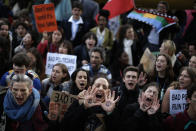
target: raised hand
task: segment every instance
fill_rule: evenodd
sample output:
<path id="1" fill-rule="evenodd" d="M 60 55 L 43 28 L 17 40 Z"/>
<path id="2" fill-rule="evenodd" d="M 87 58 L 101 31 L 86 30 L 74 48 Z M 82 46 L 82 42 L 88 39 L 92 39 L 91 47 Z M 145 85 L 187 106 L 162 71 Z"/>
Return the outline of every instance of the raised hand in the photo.
<path id="1" fill-rule="evenodd" d="M 58 119 L 59 109 L 59 104 L 54 102 L 50 102 L 49 106 L 49 110 L 48 119 L 51 120 L 57 120 Z"/>
<path id="2" fill-rule="evenodd" d="M 109 113 L 110 112 L 112 112 L 114 110 L 116 102 L 119 100 L 119 95 L 116 99 L 117 100 L 113 100 L 115 99 L 115 91 L 114 90 L 111 94 L 111 90 L 109 89 L 105 91 L 105 101 L 102 103 L 101 104 L 102 109 Z"/>
<path id="3" fill-rule="evenodd" d="M 142 95 L 141 93 L 138 99 L 138 101 L 140 105 L 140 109 L 144 112 L 146 112 L 150 107 L 151 106 L 147 106 L 145 103 L 145 100 L 146 98 L 143 92 L 142 91 Z"/>
<path id="4" fill-rule="evenodd" d="M 142 72 L 141 72 L 138 79 L 138 83 L 136 83 L 140 86 L 144 86 L 142 85 L 146 84 L 147 80 L 146 76 L 147 78 L 146 73 Z"/>
<path id="5" fill-rule="evenodd" d="M 159 101 L 157 98 L 155 98 L 152 105 L 151 106 L 147 111 L 148 116 L 149 115 L 152 115 L 156 113 L 160 106 Z"/>
<path id="6" fill-rule="evenodd" d="M 83 103 L 85 107 L 85 108 L 89 108 L 95 106 L 100 105 L 100 103 L 95 103 L 95 94 L 97 90 L 97 88 L 95 87 L 91 87 L 93 88 L 89 87 L 87 91 L 84 92 L 84 99 Z"/>

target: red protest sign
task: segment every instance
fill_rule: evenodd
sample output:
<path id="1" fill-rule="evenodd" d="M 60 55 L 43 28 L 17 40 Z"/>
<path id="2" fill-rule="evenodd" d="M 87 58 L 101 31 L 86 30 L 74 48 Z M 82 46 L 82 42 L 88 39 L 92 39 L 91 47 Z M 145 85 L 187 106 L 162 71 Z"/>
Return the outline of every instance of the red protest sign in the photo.
<path id="1" fill-rule="evenodd" d="M 38 32 L 42 32 L 46 31 L 47 32 L 51 32 L 55 30 L 57 30 L 57 24 L 54 9 L 55 11 L 54 4 L 41 4 L 39 5 L 34 5 L 33 8 L 36 24 L 36 25 Z"/>

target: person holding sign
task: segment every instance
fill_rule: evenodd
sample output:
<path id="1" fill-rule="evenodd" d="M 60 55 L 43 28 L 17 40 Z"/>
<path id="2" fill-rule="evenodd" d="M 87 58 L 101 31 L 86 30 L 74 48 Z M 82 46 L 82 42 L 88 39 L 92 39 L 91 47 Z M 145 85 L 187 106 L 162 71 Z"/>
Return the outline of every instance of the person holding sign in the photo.
<path id="1" fill-rule="evenodd" d="M 164 123 L 164 127 L 166 131 L 195 131 L 196 129 L 196 83 L 194 82 L 187 90 L 187 98 L 188 108 L 182 112 L 179 113 L 174 116 L 170 116 L 165 119 L 163 123 Z"/>
<path id="2" fill-rule="evenodd" d="M 94 77 L 92 84 L 92 87 L 89 87 L 88 90 L 85 90 L 79 94 L 79 101 L 75 101 L 70 107 L 66 113 L 65 112 L 64 118 L 61 123 L 61 130 L 71 131 L 88 130 L 105 130 L 106 126 L 104 120 L 107 119 L 107 114 L 109 114 L 115 106 L 115 105 L 119 98 L 115 99 L 115 92 L 111 92 L 109 88 L 110 86 L 108 79 L 104 76 Z"/>
<path id="3" fill-rule="evenodd" d="M 87 90 L 88 87 L 90 83 L 90 78 L 88 72 L 86 70 L 79 68 L 77 69 L 72 73 L 71 77 L 71 81 L 67 83 L 63 89 L 63 91 L 69 92 L 70 94 L 74 95 L 78 95 L 81 91 L 86 90 Z"/>
<path id="4" fill-rule="evenodd" d="M 161 108 L 162 113 L 171 113 L 169 112 L 171 107 L 170 106 L 170 101 L 171 103 L 170 96 L 170 91 L 173 90 L 187 90 L 192 83 L 196 81 L 196 72 L 194 71 L 195 70 L 189 67 L 183 67 L 180 72 L 180 74 L 178 78 L 178 83 L 174 85 L 169 87 L 166 92 L 163 99 L 162 104 L 162 110 Z"/>
<path id="5" fill-rule="evenodd" d="M 64 64 L 58 63 L 54 65 L 52 70 L 50 78 L 47 78 L 42 81 L 42 87 L 43 89 L 41 93 L 43 99 L 47 106 L 48 105 L 49 105 L 50 100 L 53 90 L 62 91 L 66 83 L 66 82 L 70 80 L 70 76 L 67 68 Z"/>
<path id="6" fill-rule="evenodd" d="M 34 88 L 33 87 L 33 82 L 27 75 L 21 74 L 17 74 L 12 77 L 12 78 L 10 82 L 10 86 L 5 96 L 4 97 L 0 96 L 1 100 L 0 101 L 4 103 L 2 103 L 0 105 L 3 106 L 3 107 L 0 113 L 0 130 L 2 131 L 3 127 L 4 127 L 5 131 L 25 131 L 23 130 L 30 131 L 45 131 L 48 127 L 47 123 L 44 120 L 42 114 L 42 107 L 40 103 L 40 93 Z"/>
<path id="7" fill-rule="evenodd" d="M 47 52 L 51 52 L 53 53 L 58 52 L 58 47 L 62 41 L 63 39 L 63 34 L 64 32 L 62 28 L 60 27 L 58 27 L 58 29 L 54 31 L 48 36 L 48 33 L 47 32 L 43 32 L 43 36 L 42 39 L 38 45 L 37 48 L 40 53 L 43 57 L 43 62 L 45 65 L 46 61 Z"/>

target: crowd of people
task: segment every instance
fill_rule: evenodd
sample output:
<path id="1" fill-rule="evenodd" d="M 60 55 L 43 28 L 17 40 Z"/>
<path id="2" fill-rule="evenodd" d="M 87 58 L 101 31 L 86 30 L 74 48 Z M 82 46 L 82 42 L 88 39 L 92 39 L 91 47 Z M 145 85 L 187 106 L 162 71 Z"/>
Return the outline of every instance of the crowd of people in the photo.
<path id="1" fill-rule="evenodd" d="M 121 24 L 116 34 L 110 29 L 109 18 L 110 12 L 101 8 L 97 2 L 93 0 L 39 0 L 35 1 L 11 0 L 9 4 L 4 0 L 0 0 L 0 61 L 1 65 L 0 72 L 0 131 L 62 131 L 66 130 L 75 131 L 124 131 L 129 130 L 138 131 L 142 130 L 151 131 L 196 131 L 196 39 L 195 35 L 196 15 L 196 1 L 193 2 L 193 6 L 188 10 L 181 11 L 170 9 L 168 3 L 164 1 L 159 2 L 156 9 L 149 9 L 149 12 L 170 16 L 174 16 L 176 23 L 163 29 L 160 33 L 152 26 L 146 23 L 133 19 L 127 18 L 127 13 L 121 15 Z M 55 8 L 55 14 L 58 28 L 52 32 L 47 32 L 39 33 L 35 25 L 35 20 L 32 8 L 33 5 L 44 4 L 53 3 Z M 50 75 L 45 75 L 47 57 L 47 53 L 54 53 L 77 56 L 77 68 L 71 75 L 66 64 L 57 63 L 53 66 Z M 53 104 L 52 97 L 55 91 L 75 97 L 64 113 L 59 118 L 60 104 Z M 178 96 L 171 96 L 173 91 L 183 92 L 186 91 L 186 103 L 184 110 L 174 113 L 170 110 L 173 108 L 171 104 L 173 99 L 177 100 L 177 104 L 182 104 Z M 148 59 L 146 63 L 141 62 L 147 49 L 151 50 L 152 59 Z"/>

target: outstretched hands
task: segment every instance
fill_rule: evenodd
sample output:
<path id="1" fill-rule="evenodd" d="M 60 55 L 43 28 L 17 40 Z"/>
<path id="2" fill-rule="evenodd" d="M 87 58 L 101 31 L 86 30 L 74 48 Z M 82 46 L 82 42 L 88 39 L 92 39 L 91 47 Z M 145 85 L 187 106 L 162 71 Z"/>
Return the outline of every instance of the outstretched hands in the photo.
<path id="1" fill-rule="evenodd" d="M 111 92 L 111 90 L 109 89 L 105 91 L 105 100 L 102 104 L 101 102 L 101 106 L 107 113 L 108 111 L 108 113 L 113 111 L 115 107 L 116 101 L 117 103 L 119 99 L 119 95 L 115 100 L 115 91 Z"/>
<path id="2" fill-rule="evenodd" d="M 116 101 L 117 103 L 119 99 L 119 95 L 115 100 L 115 91 L 111 92 L 111 90 L 109 89 L 105 90 L 104 93 L 104 102 L 97 102 L 96 99 L 96 94 L 99 89 L 95 87 L 89 87 L 88 90 L 85 91 L 83 95 L 83 100 L 84 98 L 83 103 L 85 108 L 89 108 L 95 106 L 101 106 L 103 110 L 104 110 L 109 113 L 110 111 L 111 113 L 114 109 L 116 104 Z"/>
<path id="3" fill-rule="evenodd" d="M 84 100 L 83 105 L 84 103 L 85 108 L 89 108 L 94 106 L 101 105 L 99 103 L 95 103 L 95 94 L 97 90 L 97 88 L 93 87 L 94 88 L 89 87 L 87 91 L 84 92 Z"/>
<path id="4" fill-rule="evenodd" d="M 160 106 L 159 102 L 158 97 L 155 97 L 153 100 L 152 104 L 146 104 L 147 101 L 145 100 L 147 99 L 145 95 L 144 94 L 143 92 L 139 97 L 138 101 L 140 105 L 140 108 L 143 112 L 147 112 L 148 115 L 152 115 L 155 114 L 160 107 Z"/>
<path id="5" fill-rule="evenodd" d="M 146 84 L 147 80 L 147 74 L 143 72 L 141 72 L 138 79 L 138 83 L 136 83 L 140 86 L 144 86 L 142 85 Z"/>
<path id="6" fill-rule="evenodd" d="M 156 98 L 153 102 L 150 108 L 151 109 L 148 109 L 147 113 L 148 115 L 152 115 L 156 113 L 160 106 L 159 102 L 160 101 Z"/>

